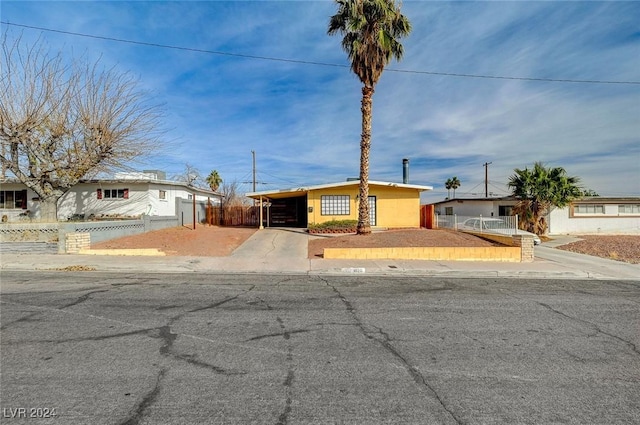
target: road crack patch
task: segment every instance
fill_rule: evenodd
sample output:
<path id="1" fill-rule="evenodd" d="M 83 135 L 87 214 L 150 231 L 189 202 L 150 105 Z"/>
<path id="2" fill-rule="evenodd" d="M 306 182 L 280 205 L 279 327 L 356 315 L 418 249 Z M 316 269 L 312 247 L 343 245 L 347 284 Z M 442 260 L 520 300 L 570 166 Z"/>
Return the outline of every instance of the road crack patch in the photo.
<path id="1" fill-rule="evenodd" d="M 247 372 L 235 371 L 231 371 L 211 364 L 197 359 L 195 355 L 179 354 L 172 354 L 173 357 L 177 359 L 182 360 L 192 365 L 209 370 L 217 374 L 225 375 L 229 376 L 236 375 L 245 375 Z"/>
<path id="2" fill-rule="evenodd" d="M 414 382 L 428 391 L 457 424 L 464 424 L 447 405 L 435 389 L 420 372 L 417 368 L 413 365 L 391 344 L 389 335 L 376 326 L 375 328 L 377 332 L 370 331 L 358 316 L 354 305 L 340 291 L 337 287 L 321 277 L 319 277 L 334 292 L 343 303 L 347 311 L 364 337 L 379 344 L 389 353 L 398 360 Z"/>
<path id="3" fill-rule="evenodd" d="M 159 371 L 154 388 L 146 395 L 143 398 L 137 406 L 131 416 L 122 422 L 120 422 L 120 425 L 135 425 L 139 424 L 148 408 L 154 403 L 161 389 L 161 382 L 163 379 L 167 370 L 163 368 Z"/>
<path id="4" fill-rule="evenodd" d="M 97 290 L 89 292 L 79 297 L 74 301 L 59 308 L 60 310 L 67 308 L 77 305 L 86 301 L 94 294 L 96 293 L 109 292 L 108 288 L 102 290 Z"/>
<path id="5" fill-rule="evenodd" d="M 280 334 L 285 340 L 287 347 L 287 354 L 286 358 L 287 368 L 287 374 L 282 384 L 285 388 L 285 407 L 278 419 L 277 425 L 285 425 L 288 423 L 292 402 L 292 387 L 295 375 L 293 364 L 293 349 L 290 341 L 290 333 L 286 328 L 282 319 L 278 316 L 276 319 L 282 331 Z"/>
<path id="6" fill-rule="evenodd" d="M 197 312 L 209 309 L 213 309 L 218 307 L 222 305 L 235 300 L 241 296 L 251 291 L 256 287 L 253 284 L 249 289 L 240 293 L 236 295 L 211 304 L 209 305 L 193 309 L 182 314 L 187 314 Z"/>
<path id="7" fill-rule="evenodd" d="M 280 332 L 262 335 L 250 338 L 243 342 L 247 342 L 259 340 L 267 338 L 278 337 L 282 337 L 286 340 L 290 339 L 292 334 L 305 333 L 312 332 L 312 330 L 306 329 L 299 329 L 297 330 L 293 330 L 284 332 Z"/>
<path id="8" fill-rule="evenodd" d="M 0 326 L 0 330 L 4 330 L 8 328 L 10 326 L 14 325 L 18 323 L 25 322 L 36 321 L 38 320 L 30 320 L 39 315 L 40 315 L 40 312 L 31 312 L 20 318 L 10 322 L 4 324 L 4 325 Z"/>
<path id="9" fill-rule="evenodd" d="M 188 314 L 216 308 L 222 305 L 232 301 L 254 289 L 256 285 L 252 285 L 249 289 L 243 291 L 235 295 L 202 307 L 195 308 L 184 312 L 169 318 L 166 325 L 161 327 L 157 328 L 159 338 L 163 341 L 163 345 L 159 349 L 159 353 L 163 356 L 170 357 L 176 360 L 183 361 L 191 365 L 206 369 L 217 374 L 232 375 L 241 375 L 247 373 L 239 371 L 231 371 L 215 365 L 197 359 L 195 355 L 182 354 L 174 352 L 174 344 L 180 334 L 171 331 L 171 326 L 176 322 Z"/>
<path id="10" fill-rule="evenodd" d="M 592 328 L 596 332 L 602 334 L 619 341 L 623 343 L 629 347 L 635 354 L 640 354 L 640 352 L 635 344 L 623 338 L 611 333 L 605 331 L 595 324 L 587 320 L 582 319 L 569 315 L 554 308 L 547 304 L 540 302 L 536 302 L 541 306 L 556 314 Z"/>

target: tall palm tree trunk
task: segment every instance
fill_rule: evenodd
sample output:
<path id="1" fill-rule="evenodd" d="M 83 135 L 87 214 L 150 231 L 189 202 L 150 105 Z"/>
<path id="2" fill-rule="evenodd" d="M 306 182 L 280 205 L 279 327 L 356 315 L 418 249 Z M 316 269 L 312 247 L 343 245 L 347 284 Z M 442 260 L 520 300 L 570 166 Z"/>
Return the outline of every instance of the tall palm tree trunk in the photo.
<path id="1" fill-rule="evenodd" d="M 362 89 L 362 101 L 361 105 L 362 117 L 362 123 L 360 167 L 359 202 L 359 212 L 357 228 L 357 234 L 364 235 L 371 233 L 369 209 L 369 187 L 368 183 L 369 177 L 369 161 L 371 141 L 372 125 L 372 105 L 374 88 L 365 85 Z"/>

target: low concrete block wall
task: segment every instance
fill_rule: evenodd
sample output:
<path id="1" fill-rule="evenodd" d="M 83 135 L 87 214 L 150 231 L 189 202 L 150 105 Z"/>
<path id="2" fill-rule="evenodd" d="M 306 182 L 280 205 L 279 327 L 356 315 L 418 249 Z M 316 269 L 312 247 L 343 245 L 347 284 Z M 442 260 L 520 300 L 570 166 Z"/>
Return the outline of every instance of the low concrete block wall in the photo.
<path id="1" fill-rule="evenodd" d="M 467 233 L 508 246 L 511 246 L 520 248 L 520 262 L 533 262 L 535 258 L 534 249 L 535 243 L 532 235 L 521 234 L 517 234 L 509 236 L 505 235 L 498 235 L 494 234 L 465 231 Z"/>
<path id="2" fill-rule="evenodd" d="M 533 236 L 520 234 L 512 236 L 514 245 L 520 247 L 521 253 L 521 262 L 533 262 L 535 257 L 534 254 L 534 243 Z"/>
<path id="3" fill-rule="evenodd" d="M 87 255 L 97 255 L 120 256 L 165 256 L 165 253 L 155 248 L 143 248 L 141 249 L 80 249 L 78 254 Z"/>
<path id="4" fill-rule="evenodd" d="M 50 243 L 58 241 L 58 222 L 54 223 L 6 223 L 0 224 L 0 242 L 46 242 Z"/>
<path id="5" fill-rule="evenodd" d="M 82 250 L 90 248 L 91 240 L 90 233 L 86 232 L 80 233 L 69 233 L 65 235 L 65 252 L 69 254 L 78 254 Z"/>
<path id="6" fill-rule="evenodd" d="M 133 220 L 103 221 L 72 222 L 60 223 L 60 233 L 65 234 L 82 233 L 86 232 L 92 235 L 91 239 L 95 243 L 104 241 L 120 237 L 138 234 L 145 232 L 144 221 L 140 219 Z"/>
<path id="7" fill-rule="evenodd" d="M 520 247 L 399 247 L 397 248 L 324 248 L 324 259 L 387 259 L 410 260 L 453 261 L 484 261 L 507 262 L 521 262 L 521 251 Z"/>
<path id="8" fill-rule="evenodd" d="M 464 233 L 468 233 L 481 238 L 487 240 L 499 243 L 506 246 L 515 246 L 514 241 L 512 236 L 505 235 L 501 235 L 486 233 L 467 231 L 465 229 Z"/>
<path id="9" fill-rule="evenodd" d="M 67 235 L 90 233 L 90 240 L 95 243 L 117 238 L 180 225 L 177 216 L 144 216 L 140 219 L 127 220 L 93 221 L 41 223 L 0 223 L 0 243 L 27 242 L 58 242 L 58 253 L 67 253 Z M 76 237 L 72 236 L 70 241 Z"/>

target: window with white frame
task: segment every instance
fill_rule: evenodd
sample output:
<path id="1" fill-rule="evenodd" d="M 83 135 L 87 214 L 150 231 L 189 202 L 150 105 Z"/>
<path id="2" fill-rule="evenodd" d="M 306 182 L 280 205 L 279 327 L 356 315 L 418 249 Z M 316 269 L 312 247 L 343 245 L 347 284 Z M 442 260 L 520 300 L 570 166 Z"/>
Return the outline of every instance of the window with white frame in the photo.
<path id="1" fill-rule="evenodd" d="M 579 204 L 574 206 L 574 214 L 604 214 L 604 205 L 598 204 Z"/>
<path id="2" fill-rule="evenodd" d="M 159 199 L 161 200 L 165 200 L 167 199 L 166 195 L 166 191 L 164 190 L 159 190 Z"/>
<path id="3" fill-rule="evenodd" d="M 620 204 L 622 205 L 618 205 L 618 213 L 621 214 L 640 214 L 640 204 Z"/>
<path id="4" fill-rule="evenodd" d="M 350 195 L 321 195 L 321 215 L 350 215 Z"/>

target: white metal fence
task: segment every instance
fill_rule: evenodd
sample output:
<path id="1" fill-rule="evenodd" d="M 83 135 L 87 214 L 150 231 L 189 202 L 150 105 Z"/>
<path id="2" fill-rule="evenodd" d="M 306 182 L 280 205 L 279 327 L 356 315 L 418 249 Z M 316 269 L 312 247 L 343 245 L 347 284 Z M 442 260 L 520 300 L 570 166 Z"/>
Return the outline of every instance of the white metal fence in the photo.
<path id="1" fill-rule="evenodd" d="M 508 235 L 518 234 L 518 216 L 499 216 L 493 217 L 449 215 L 436 215 L 435 220 L 438 228 L 446 228 L 454 230 L 469 231 L 484 233 L 498 233 Z"/>

